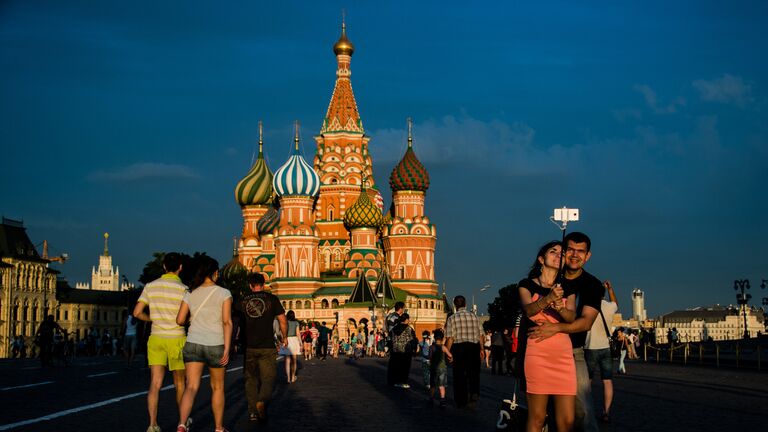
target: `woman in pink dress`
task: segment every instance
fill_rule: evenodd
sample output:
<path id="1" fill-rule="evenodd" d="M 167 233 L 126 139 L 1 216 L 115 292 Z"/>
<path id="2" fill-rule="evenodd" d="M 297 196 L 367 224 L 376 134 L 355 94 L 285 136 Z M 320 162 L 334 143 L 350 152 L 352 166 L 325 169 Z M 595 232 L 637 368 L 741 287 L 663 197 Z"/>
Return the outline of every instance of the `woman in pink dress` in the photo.
<path id="1" fill-rule="evenodd" d="M 567 334 L 559 333 L 551 337 L 540 341 L 527 339 L 524 366 L 528 407 L 529 411 L 526 429 L 529 432 L 540 432 L 544 425 L 548 400 L 551 395 L 554 402 L 556 424 L 559 432 L 572 431 L 575 416 L 576 376 L 575 364 L 570 338 Z M 562 247 L 560 242 L 554 241 L 546 244 L 540 249 L 527 278 L 519 282 L 518 288 L 528 327 L 545 321 L 554 322 L 572 322 L 575 318 L 576 301 L 574 293 L 566 293 L 560 285 L 555 283 L 561 260 Z"/>

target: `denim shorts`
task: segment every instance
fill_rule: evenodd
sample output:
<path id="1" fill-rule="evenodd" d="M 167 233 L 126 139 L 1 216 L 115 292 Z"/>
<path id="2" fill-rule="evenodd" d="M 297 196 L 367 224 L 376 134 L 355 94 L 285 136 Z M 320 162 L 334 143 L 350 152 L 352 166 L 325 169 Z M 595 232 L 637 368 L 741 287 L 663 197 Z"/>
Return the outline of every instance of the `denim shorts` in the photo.
<path id="1" fill-rule="evenodd" d="M 209 346 L 186 342 L 183 349 L 183 354 L 184 362 L 201 362 L 211 368 L 221 368 L 220 361 L 224 353 L 224 345 L 213 346 Z"/>
<path id="2" fill-rule="evenodd" d="M 613 363 L 613 359 L 609 348 L 597 349 L 595 350 L 585 349 L 584 353 L 590 378 L 594 376 L 596 371 L 600 371 L 601 380 L 608 380 L 612 379 Z"/>
<path id="3" fill-rule="evenodd" d="M 430 385 L 433 387 L 447 387 L 447 368 L 437 368 L 431 371 L 430 380 Z"/>

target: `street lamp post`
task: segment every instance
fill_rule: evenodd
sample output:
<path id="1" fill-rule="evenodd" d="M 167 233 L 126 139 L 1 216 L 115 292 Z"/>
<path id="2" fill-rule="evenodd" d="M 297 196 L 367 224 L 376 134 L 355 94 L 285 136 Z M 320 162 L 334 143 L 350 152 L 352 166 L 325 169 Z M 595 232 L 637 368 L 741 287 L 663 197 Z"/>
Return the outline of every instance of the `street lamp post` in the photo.
<path id="1" fill-rule="evenodd" d="M 739 280 L 734 280 L 734 290 L 739 291 L 736 295 L 737 303 L 742 307 L 742 311 L 744 323 L 744 339 L 749 338 L 749 333 L 747 325 L 747 316 L 746 311 L 747 305 L 752 296 L 745 291 L 750 289 L 750 285 L 749 280 L 745 279 Z"/>
<path id="2" fill-rule="evenodd" d="M 472 297 L 473 311 L 476 315 L 477 312 L 477 309 L 475 301 L 475 289 L 473 289 L 472 293 Z M 491 285 L 487 284 L 478 290 L 481 292 L 483 292 L 487 290 L 490 286 Z"/>

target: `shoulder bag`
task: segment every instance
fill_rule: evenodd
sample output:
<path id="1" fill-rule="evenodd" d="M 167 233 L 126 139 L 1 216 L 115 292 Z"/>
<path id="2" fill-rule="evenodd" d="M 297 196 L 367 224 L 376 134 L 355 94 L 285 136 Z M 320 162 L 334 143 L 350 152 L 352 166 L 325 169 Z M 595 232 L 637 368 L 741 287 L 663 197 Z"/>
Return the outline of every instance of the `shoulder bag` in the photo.
<path id="1" fill-rule="evenodd" d="M 609 346 L 611 354 L 611 357 L 615 359 L 620 357 L 621 345 L 618 341 L 611 337 L 606 321 L 602 312 L 602 310 L 599 311 L 603 323 L 605 332 L 609 342 Z"/>

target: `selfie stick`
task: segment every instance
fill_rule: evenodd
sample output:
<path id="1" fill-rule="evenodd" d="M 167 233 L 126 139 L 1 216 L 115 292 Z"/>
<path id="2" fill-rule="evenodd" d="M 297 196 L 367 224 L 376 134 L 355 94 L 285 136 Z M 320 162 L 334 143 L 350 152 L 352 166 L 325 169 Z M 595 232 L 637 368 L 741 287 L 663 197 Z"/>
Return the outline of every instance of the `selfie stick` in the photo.
<path id="1" fill-rule="evenodd" d="M 561 252 L 558 273 L 555 282 L 556 284 L 562 282 L 563 272 L 563 257 L 565 253 L 565 239 L 567 226 L 569 222 L 579 221 L 579 209 L 570 209 L 564 206 L 565 207 L 554 209 L 553 215 L 549 219 L 562 231 Z"/>

